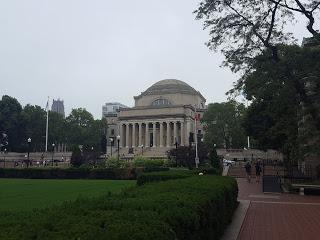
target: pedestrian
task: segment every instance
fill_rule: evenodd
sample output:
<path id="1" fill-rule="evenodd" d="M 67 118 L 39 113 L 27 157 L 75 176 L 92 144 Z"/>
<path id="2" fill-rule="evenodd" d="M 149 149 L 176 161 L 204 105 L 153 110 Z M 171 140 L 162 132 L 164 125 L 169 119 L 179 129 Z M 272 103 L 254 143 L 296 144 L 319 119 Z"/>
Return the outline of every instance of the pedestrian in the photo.
<path id="1" fill-rule="evenodd" d="M 251 165 L 249 161 L 248 161 L 245 166 L 246 176 L 247 178 L 247 180 L 250 184 L 251 178 Z"/>
<path id="2" fill-rule="evenodd" d="M 260 176 L 262 171 L 261 164 L 260 160 L 258 160 L 255 165 L 256 175 L 256 182 L 258 182 L 259 184 L 260 180 Z"/>

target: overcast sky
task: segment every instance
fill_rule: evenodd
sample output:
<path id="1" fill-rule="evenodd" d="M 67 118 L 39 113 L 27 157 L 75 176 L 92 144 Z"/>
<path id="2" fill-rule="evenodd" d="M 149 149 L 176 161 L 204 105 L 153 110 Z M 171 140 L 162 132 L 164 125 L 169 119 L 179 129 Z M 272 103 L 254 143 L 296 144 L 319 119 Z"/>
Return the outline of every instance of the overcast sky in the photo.
<path id="1" fill-rule="evenodd" d="M 117 101 L 129 106 L 134 106 L 133 97 L 139 94 L 157 81 L 168 78 L 176 78 L 184 81 L 202 93 L 208 103 L 226 101 L 225 92 L 229 90 L 237 77 L 227 69 L 219 67 L 223 59 L 222 54 L 210 52 L 204 44 L 209 38 L 208 33 L 202 30 L 201 22 L 194 20 L 193 10 L 195 10 L 200 0 L 164 0 L 158 1 L 144 0 L 126 1 L 102 0 L 0 0 L 0 96 L 6 94 L 16 98 L 23 105 L 28 103 L 45 107 L 48 96 L 55 99 L 60 98 L 64 100 L 66 114 L 69 114 L 72 108 L 84 107 L 97 118 L 101 118 L 101 108 L 104 103 Z M 303 23 L 295 27 L 296 37 L 301 41 L 302 37 L 310 35 L 304 30 Z"/>

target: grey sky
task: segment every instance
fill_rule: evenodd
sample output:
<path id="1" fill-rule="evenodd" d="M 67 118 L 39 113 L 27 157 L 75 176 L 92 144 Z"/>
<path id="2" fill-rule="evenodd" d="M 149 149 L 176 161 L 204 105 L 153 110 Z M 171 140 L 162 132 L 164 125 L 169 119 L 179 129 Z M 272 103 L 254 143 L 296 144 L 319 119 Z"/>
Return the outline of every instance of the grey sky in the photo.
<path id="1" fill-rule="evenodd" d="M 129 106 L 134 106 L 133 96 L 137 95 L 155 82 L 167 78 L 175 78 L 185 81 L 204 95 L 208 102 L 218 102 L 226 100 L 225 92 L 230 89 L 237 77 L 227 69 L 219 67 L 223 59 L 221 54 L 210 52 L 204 44 L 209 38 L 207 32 L 202 30 L 201 22 L 195 21 L 192 12 L 201 0 L 164 0 L 160 1 L 142 0 L 111 1 L 105 0 L 0 0 L 0 96 L 5 94 L 15 97 L 24 105 L 28 103 L 45 107 L 47 96 L 55 99 L 59 97 L 65 101 L 66 114 L 70 114 L 71 108 L 84 107 L 97 118 L 101 118 L 101 107 L 106 102 L 117 101 Z M 303 22 L 295 27 L 296 37 L 301 41 L 302 37 L 310 35 L 303 29 Z"/>

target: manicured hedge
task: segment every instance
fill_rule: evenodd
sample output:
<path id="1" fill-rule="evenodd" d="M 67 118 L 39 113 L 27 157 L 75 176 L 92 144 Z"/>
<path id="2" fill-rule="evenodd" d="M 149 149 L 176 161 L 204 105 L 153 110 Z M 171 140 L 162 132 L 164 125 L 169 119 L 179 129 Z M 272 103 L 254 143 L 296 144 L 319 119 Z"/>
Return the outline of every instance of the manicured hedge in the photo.
<path id="1" fill-rule="evenodd" d="M 171 170 L 169 171 L 157 172 L 143 173 L 137 176 L 137 185 L 139 185 L 139 186 L 149 182 L 154 182 L 165 181 L 173 179 L 178 179 L 185 178 L 193 176 L 198 175 L 198 172 L 189 170 Z"/>
<path id="2" fill-rule="evenodd" d="M 156 171 L 150 172 L 150 173 L 145 171 L 137 176 L 137 183 L 139 186 L 149 182 L 167 181 L 167 180 L 184 178 L 193 176 L 198 175 L 200 174 L 198 173 L 202 173 L 206 175 L 210 174 L 211 175 L 216 175 L 220 174 L 219 171 L 213 168 L 203 169 L 199 168 L 201 169 L 191 170 L 180 170 L 160 171 Z"/>
<path id="3" fill-rule="evenodd" d="M 168 171 L 170 168 L 155 167 L 153 168 L 105 168 L 99 169 L 77 168 L 69 168 L 65 169 L 59 168 L 28 168 L 22 169 L 14 168 L 8 169 L 0 168 L 0 178 L 16 178 L 39 179 L 100 179 L 121 180 L 125 180 L 136 179 L 137 175 L 143 172 L 164 171 Z"/>
<path id="4" fill-rule="evenodd" d="M 59 168 L 46 168 L 48 169 L 40 168 L 33 168 L 17 169 L 13 168 L 11 169 L 0 169 L 0 178 L 19 178 L 42 179 L 108 179 L 112 180 L 123 179 L 121 180 L 128 179 L 135 179 L 136 177 L 135 173 L 135 169 L 126 168 L 111 169 L 113 168 L 98 169 L 76 168 L 69 168 L 65 169 Z"/>
<path id="5" fill-rule="evenodd" d="M 65 203 L 61 206 L 31 212 L 13 213 L 0 213 L 0 239 L 39 239 L 43 240 L 54 239 L 93 239 L 98 240 L 103 239 L 136 240 L 163 239 L 167 240 L 179 239 L 194 240 L 219 239 L 230 220 L 237 205 L 237 185 L 234 179 L 226 177 L 209 176 L 197 176 L 148 184 L 126 190 L 122 194 L 92 199 L 80 199 L 74 202 Z"/>

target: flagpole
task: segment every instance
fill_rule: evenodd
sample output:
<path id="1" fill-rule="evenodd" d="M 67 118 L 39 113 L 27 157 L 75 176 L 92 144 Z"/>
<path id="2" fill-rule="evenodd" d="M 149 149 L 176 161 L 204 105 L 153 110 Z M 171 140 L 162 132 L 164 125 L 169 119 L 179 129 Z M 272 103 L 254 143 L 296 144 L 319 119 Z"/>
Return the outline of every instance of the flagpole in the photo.
<path id="1" fill-rule="evenodd" d="M 194 107 L 195 111 L 194 122 L 195 128 L 194 126 L 195 136 L 195 149 L 196 153 L 195 160 L 196 168 L 198 168 L 199 160 L 198 154 L 197 137 L 197 120 L 198 116 L 197 115 L 196 106 Z"/>
<path id="2" fill-rule="evenodd" d="M 48 148 L 48 127 L 49 113 L 48 115 L 49 111 L 49 96 L 48 99 L 46 107 L 47 112 L 46 127 L 46 141 L 45 152 L 47 152 Z"/>

